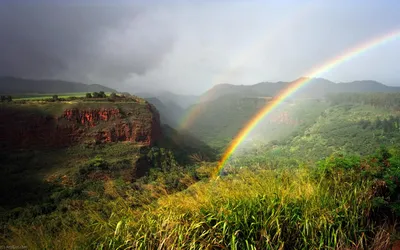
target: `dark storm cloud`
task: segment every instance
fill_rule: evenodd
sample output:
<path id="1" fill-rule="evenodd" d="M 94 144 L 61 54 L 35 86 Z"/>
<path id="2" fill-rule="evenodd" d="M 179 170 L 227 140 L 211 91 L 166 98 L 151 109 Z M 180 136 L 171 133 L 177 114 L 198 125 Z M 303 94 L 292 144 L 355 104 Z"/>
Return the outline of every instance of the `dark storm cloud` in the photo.
<path id="1" fill-rule="evenodd" d="M 122 91 L 139 92 L 148 89 L 167 89 L 177 93 L 198 94 L 219 83 L 226 82 L 234 84 L 253 84 L 263 81 L 289 81 L 305 75 L 312 69 L 357 45 L 399 29 L 400 21 L 398 13 L 400 2 L 388 0 L 383 5 L 380 1 L 366 0 L 283 0 L 279 1 L 257 0 L 252 1 L 218 0 L 209 1 L 191 0 L 40 0 L 9 0 L 8 4 L 0 0 L 0 74 L 36 78 L 53 78 L 103 84 Z M 372 79 L 384 82 L 388 79 L 398 85 L 398 80 L 400 50 L 399 46 L 400 38 L 367 51 L 348 61 L 341 63 L 321 76 L 337 82 Z"/>
<path id="2" fill-rule="evenodd" d="M 0 75 L 9 75 L 36 78 L 61 77 L 65 79 L 88 81 L 104 78 L 108 80 L 121 80 L 132 74 L 143 74 L 157 65 L 172 45 L 172 40 L 168 37 L 158 37 L 157 41 L 144 40 L 142 35 L 148 35 L 143 28 L 137 32 L 133 32 L 128 29 L 135 28 L 136 21 L 148 28 L 154 28 L 148 19 L 144 19 L 142 14 L 146 14 L 146 9 L 143 5 L 124 2 L 96 2 L 92 1 L 72 2 L 44 2 L 2 1 L 0 5 Z"/>

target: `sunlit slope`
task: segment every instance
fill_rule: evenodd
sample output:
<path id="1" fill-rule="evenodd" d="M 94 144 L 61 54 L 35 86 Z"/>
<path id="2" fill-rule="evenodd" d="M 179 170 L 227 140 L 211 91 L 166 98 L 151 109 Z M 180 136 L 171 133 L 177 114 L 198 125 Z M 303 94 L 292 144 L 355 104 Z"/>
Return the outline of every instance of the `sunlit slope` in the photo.
<path id="1" fill-rule="evenodd" d="M 327 156 L 334 152 L 343 152 L 361 154 L 370 154 L 378 145 L 397 145 L 400 138 L 400 130 L 399 126 L 400 120 L 400 112 L 393 108 L 356 103 L 349 103 L 347 104 L 337 104 L 329 108 L 319 116 L 315 123 L 289 141 L 284 142 L 282 147 L 289 155 L 296 156 L 305 156 L 310 159 L 316 159 Z"/>
<path id="2" fill-rule="evenodd" d="M 356 157 L 340 158 L 330 157 L 316 168 L 302 167 L 294 169 L 253 169 L 244 168 L 233 175 L 194 184 L 184 191 L 159 198 L 153 205 L 140 209 L 133 208 L 123 199 L 116 199 L 111 206 L 110 216 L 105 216 L 94 211 L 89 214 L 93 219 L 92 224 L 83 226 L 88 238 L 76 237 L 74 243 L 94 248 L 171 249 L 350 249 L 357 246 L 363 249 L 390 249 L 391 239 L 389 234 L 394 232 L 387 226 L 375 222 L 379 215 L 379 208 L 396 209 L 395 191 L 380 184 L 395 176 L 399 168 L 398 153 L 392 154 L 384 149 L 372 156 L 361 159 Z M 389 206 L 379 202 L 385 194 L 391 202 Z M 24 243 L 26 235 L 22 233 L 15 238 L 18 242 Z M 366 164 L 370 168 L 364 170 Z"/>

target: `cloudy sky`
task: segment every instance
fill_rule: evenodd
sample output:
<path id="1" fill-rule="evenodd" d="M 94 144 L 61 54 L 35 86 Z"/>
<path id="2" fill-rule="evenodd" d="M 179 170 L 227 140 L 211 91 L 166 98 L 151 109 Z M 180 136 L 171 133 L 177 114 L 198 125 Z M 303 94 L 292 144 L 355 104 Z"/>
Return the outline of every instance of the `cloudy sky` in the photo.
<path id="1" fill-rule="evenodd" d="M 99 83 L 124 91 L 138 91 L 165 89 L 184 94 L 198 94 L 219 83 L 252 84 L 263 81 L 290 81 L 306 74 L 309 70 L 348 49 L 364 42 L 400 29 L 400 1 L 349 0 L 237 1 L 220 0 L 208 1 L 123 1 L 119 0 L 109 1 L 77 1 L 46 1 L 0 0 L 0 75 L 9 75 L 30 78 L 53 78 L 90 83 Z M 372 79 L 391 85 L 400 85 L 400 38 L 368 51 L 320 76 L 335 81 L 346 81 Z"/>

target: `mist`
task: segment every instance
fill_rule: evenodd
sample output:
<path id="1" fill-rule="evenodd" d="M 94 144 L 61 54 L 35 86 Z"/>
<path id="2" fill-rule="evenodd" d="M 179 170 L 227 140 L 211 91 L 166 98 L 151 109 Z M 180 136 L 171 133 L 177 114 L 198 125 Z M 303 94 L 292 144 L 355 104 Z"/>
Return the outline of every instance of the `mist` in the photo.
<path id="1" fill-rule="evenodd" d="M 122 91 L 137 92 L 167 90 L 182 94 L 200 94 L 218 83 L 249 84 L 265 81 L 290 81 L 302 76 L 312 68 L 321 64 L 347 49 L 400 28 L 399 2 L 354 1 L 220 1 L 33 1 L 28 3 L 23 1 L 4 1 L 0 3 L 0 75 L 4 75 L 38 79 L 45 78 L 102 84 Z M 400 43 L 398 39 L 377 47 L 337 67 L 321 76 L 336 82 L 371 79 L 391 85 L 400 85 L 399 72 Z"/>

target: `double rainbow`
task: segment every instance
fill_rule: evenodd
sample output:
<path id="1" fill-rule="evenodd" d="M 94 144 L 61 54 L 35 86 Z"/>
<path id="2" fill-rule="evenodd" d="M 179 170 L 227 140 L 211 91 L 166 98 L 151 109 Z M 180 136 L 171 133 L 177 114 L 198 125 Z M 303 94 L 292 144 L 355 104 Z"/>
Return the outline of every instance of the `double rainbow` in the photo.
<path id="1" fill-rule="evenodd" d="M 308 78 L 301 78 L 291 84 L 285 89 L 283 90 L 260 110 L 246 125 L 237 135 L 224 153 L 219 163 L 217 171 L 220 173 L 226 163 L 238 147 L 246 138 L 249 134 L 258 124 L 262 119 L 287 98 L 303 86 L 305 86 L 312 78 L 317 77 L 339 65 L 369 50 L 392 40 L 400 36 L 400 30 L 397 30 L 384 35 L 361 44 L 346 51 L 340 55 L 328 61 L 321 66 L 318 67 L 307 74 Z"/>

